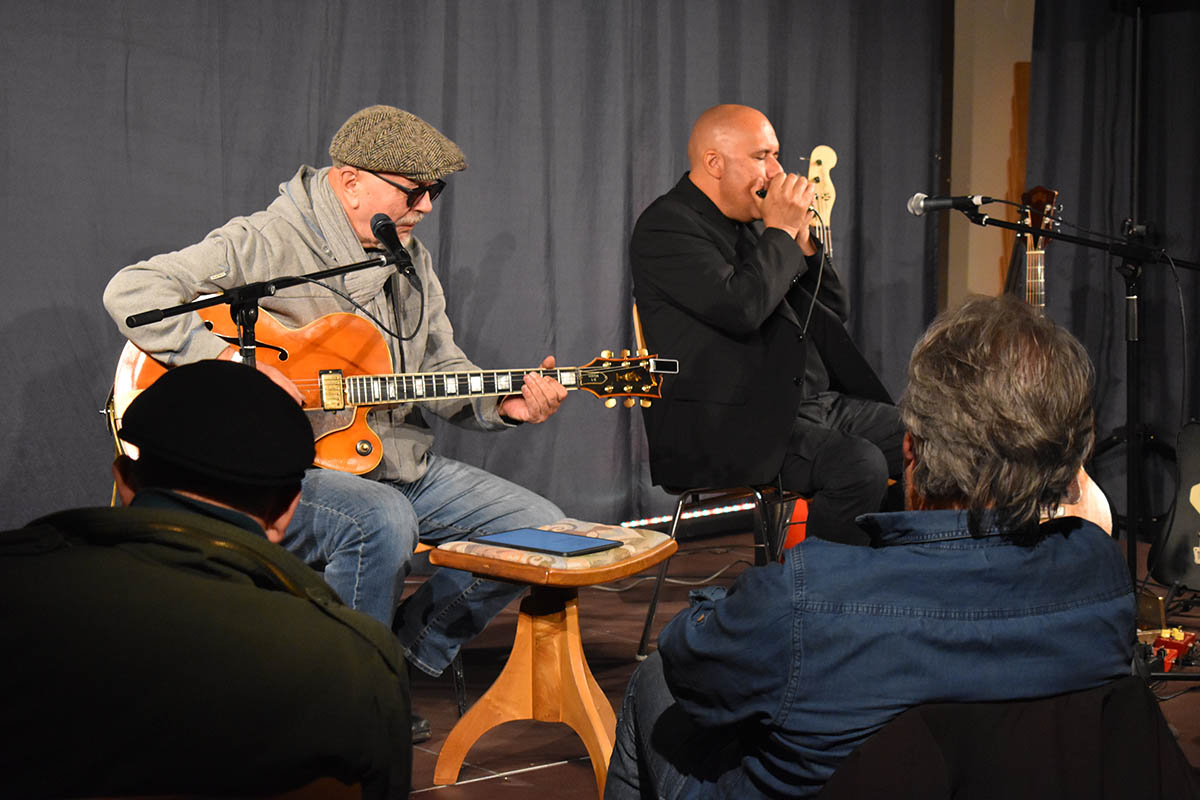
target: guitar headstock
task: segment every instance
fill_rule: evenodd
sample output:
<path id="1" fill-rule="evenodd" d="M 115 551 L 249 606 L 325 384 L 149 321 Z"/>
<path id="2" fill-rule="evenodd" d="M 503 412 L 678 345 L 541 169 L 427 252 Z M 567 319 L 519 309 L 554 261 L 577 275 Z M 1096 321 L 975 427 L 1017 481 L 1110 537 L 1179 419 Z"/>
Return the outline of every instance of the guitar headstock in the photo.
<path id="1" fill-rule="evenodd" d="M 836 199 L 836 190 L 830 178 L 830 171 L 837 163 L 837 156 L 834 150 L 826 145 L 819 145 L 812 150 L 809 159 L 808 181 L 818 184 L 813 203 L 823 223 L 828 226 L 830 220 L 833 206 Z"/>
<path id="2" fill-rule="evenodd" d="M 640 402 L 643 407 L 649 407 L 651 400 L 661 398 L 661 375 L 678 373 L 678 362 L 672 359 L 664 359 L 640 350 L 635 356 L 626 349 L 618 355 L 606 350 L 586 365 L 579 367 L 579 387 L 605 400 L 605 405 L 611 408 L 616 405 L 616 398 L 625 397 L 625 407 L 632 407 L 641 398 Z"/>
<path id="3" fill-rule="evenodd" d="M 1022 215 L 1024 224 L 1028 226 L 1045 230 L 1050 230 L 1055 228 L 1057 224 L 1057 209 L 1056 204 L 1058 192 L 1039 185 L 1022 194 L 1021 201 L 1025 209 Z M 1027 250 L 1040 250 L 1044 248 L 1045 237 L 1039 237 L 1032 234 L 1026 234 Z"/>

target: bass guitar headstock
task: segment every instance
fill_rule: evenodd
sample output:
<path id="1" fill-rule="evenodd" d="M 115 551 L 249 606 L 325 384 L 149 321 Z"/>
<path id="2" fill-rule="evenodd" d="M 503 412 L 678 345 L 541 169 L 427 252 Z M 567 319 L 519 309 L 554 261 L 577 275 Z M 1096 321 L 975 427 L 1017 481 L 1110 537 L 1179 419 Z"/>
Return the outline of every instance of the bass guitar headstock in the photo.
<path id="1" fill-rule="evenodd" d="M 809 159 L 808 181 L 817 184 L 817 188 L 814 198 L 813 204 L 825 225 L 829 224 L 836 197 L 836 190 L 829 173 L 837 163 L 837 154 L 829 145 L 818 145 L 812 150 Z"/>
<path id="2" fill-rule="evenodd" d="M 812 151 L 809 158 L 808 180 L 817 186 L 812 203 L 817 215 L 813 223 L 813 229 L 823 246 L 828 257 L 832 258 L 834 254 L 831 227 L 832 210 L 836 199 L 836 190 L 830 176 L 831 169 L 837 164 L 837 156 L 834 150 L 826 145 L 818 145 Z"/>
<path id="3" fill-rule="evenodd" d="M 639 400 L 643 407 L 649 407 L 652 400 L 661 398 L 661 375 L 678 373 L 678 361 L 671 359 L 664 359 L 640 350 L 635 356 L 626 348 L 618 355 L 608 350 L 602 351 L 599 357 L 579 368 L 579 387 L 605 400 L 606 407 L 615 407 L 618 397 L 625 397 L 625 407 L 633 407 Z"/>

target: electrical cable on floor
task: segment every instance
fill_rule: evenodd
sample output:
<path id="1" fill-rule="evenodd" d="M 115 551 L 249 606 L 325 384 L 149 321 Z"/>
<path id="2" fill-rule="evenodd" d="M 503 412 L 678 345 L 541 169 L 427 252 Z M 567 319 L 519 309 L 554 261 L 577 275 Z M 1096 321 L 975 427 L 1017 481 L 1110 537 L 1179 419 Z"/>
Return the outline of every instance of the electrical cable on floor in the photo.
<path id="1" fill-rule="evenodd" d="M 1155 692 L 1156 699 L 1160 702 L 1168 701 L 1193 691 L 1200 686 L 1194 685 L 1172 694 L 1164 696 L 1160 696 Z M 1166 682 L 1158 682 L 1162 684 Z"/>

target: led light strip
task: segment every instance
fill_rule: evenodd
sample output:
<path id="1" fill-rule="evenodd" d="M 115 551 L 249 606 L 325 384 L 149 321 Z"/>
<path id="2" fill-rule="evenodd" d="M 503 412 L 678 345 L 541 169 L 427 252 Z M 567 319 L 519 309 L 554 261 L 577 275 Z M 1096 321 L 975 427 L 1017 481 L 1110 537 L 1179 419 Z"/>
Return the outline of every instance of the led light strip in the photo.
<path id="1" fill-rule="evenodd" d="M 681 516 L 681 521 L 689 519 L 714 516 L 753 509 L 757 505 L 753 502 L 747 502 L 739 504 L 730 505 L 684 512 Z M 672 522 L 674 514 L 621 522 L 620 526 L 634 528 L 651 526 Z"/>

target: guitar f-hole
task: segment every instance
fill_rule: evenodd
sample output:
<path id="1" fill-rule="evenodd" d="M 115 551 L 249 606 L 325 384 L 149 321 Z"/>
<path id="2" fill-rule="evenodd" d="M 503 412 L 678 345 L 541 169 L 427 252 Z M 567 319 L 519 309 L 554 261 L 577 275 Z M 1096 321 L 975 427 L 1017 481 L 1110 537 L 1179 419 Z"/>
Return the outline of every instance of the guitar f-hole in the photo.
<path id="1" fill-rule="evenodd" d="M 287 361 L 289 357 L 289 353 L 285 348 L 260 341 L 255 342 L 256 347 L 261 350 L 269 350 L 276 353 L 279 361 Z M 240 345 L 237 337 L 218 333 L 215 334 L 229 344 L 236 347 Z M 204 324 L 209 331 L 213 331 L 214 325 L 212 321 L 205 319 Z"/>

